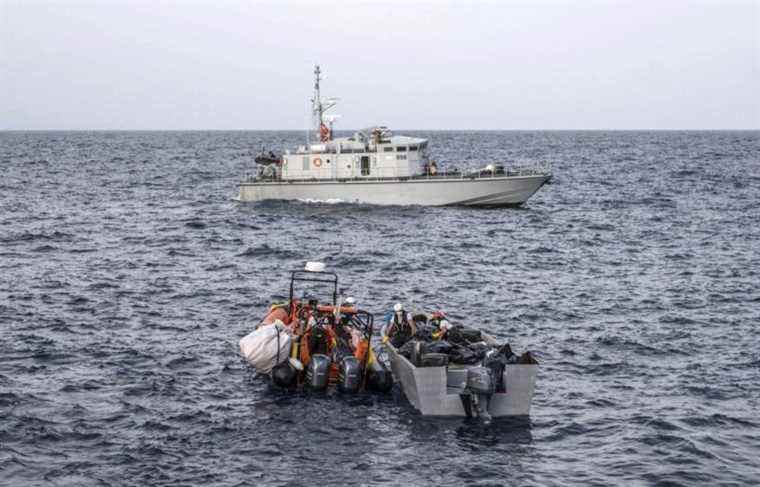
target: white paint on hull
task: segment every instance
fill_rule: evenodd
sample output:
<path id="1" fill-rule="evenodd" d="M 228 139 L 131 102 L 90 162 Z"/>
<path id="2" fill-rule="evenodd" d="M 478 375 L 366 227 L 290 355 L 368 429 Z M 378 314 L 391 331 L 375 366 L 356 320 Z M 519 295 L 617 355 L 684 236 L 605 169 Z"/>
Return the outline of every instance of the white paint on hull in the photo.
<path id="1" fill-rule="evenodd" d="M 245 182 L 240 184 L 238 201 L 282 200 L 331 201 L 339 200 L 345 202 L 383 205 L 413 205 L 436 206 L 458 205 L 477 206 L 512 206 L 524 203 L 549 179 L 550 175 L 529 175 L 523 176 L 488 177 L 471 179 L 467 178 L 388 180 L 304 181 Z"/>

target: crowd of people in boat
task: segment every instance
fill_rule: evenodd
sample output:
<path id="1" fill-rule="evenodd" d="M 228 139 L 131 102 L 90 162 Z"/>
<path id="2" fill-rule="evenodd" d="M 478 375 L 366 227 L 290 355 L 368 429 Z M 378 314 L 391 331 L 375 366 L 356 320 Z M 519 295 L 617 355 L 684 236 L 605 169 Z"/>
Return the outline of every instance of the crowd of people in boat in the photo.
<path id="1" fill-rule="evenodd" d="M 346 392 L 357 392 L 364 389 L 387 391 L 392 385 L 392 378 L 389 370 L 378 361 L 370 347 L 374 319 L 371 314 L 358 308 L 355 299 L 349 297 L 339 305 L 321 304 L 315 299 L 294 300 L 286 303 L 274 304 L 255 330 L 240 341 L 241 354 L 261 373 L 269 373 L 276 384 L 283 387 L 298 387 L 306 385 L 314 389 L 325 389 L 333 385 Z"/>
<path id="2" fill-rule="evenodd" d="M 510 364 L 537 364 L 535 358 L 527 351 L 519 356 L 514 353 L 508 343 L 499 344 L 491 337 L 477 329 L 451 323 L 443 311 L 436 311 L 429 315 L 424 313 L 413 313 L 406 311 L 403 304 L 396 303 L 391 314 L 381 332 L 382 340 L 396 349 L 415 366 L 420 367 L 458 365 L 482 365 L 490 370 L 497 392 L 503 392 L 504 387 L 503 378 L 504 367 Z"/>
<path id="3" fill-rule="evenodd" d="M 370 313 L 360 310 L 355 299 L 348 297 L 338 306 L 320 304 L 317 300 L 307 299 L 272 305 L 256 330 L 241 340 L 241 352 L 259 372 L 270 373 L 276 384 L 285 387 L 296 387 L 304 385 L 317 389 L 323 389 L 336 384 L 340 390 L 352 392 L 368 389 L 388 391 L 394 382 L 388 366 L 371 347 L 374 319 Z M 500 379 L 507 364 L 537 364 L 529 351 L 520 356 L 515 355 L 508 344 L 500 345 L 479 330 L 451 322 L 443 311 L 428 313 L 412 313 L 401 303 L 396 303 L 386 319 L 380 331 L 382 342 L 390 345 L 417 367 L 460 365 L 481 365 L 490 369 L 497 387 L 503 387 Z"/>

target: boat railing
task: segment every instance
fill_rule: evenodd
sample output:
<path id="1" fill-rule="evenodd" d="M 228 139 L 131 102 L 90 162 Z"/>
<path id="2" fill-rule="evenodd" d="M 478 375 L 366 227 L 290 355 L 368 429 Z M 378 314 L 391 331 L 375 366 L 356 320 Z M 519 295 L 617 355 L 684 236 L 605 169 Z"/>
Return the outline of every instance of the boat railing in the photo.
<path id="1" fill-rule="evenodd" d="M 247 173 L 242 181 L 247 183 L 258 182 L 326 182 L 330 181 L 347 182 L 365 181 L 369 182 L 423 180 L 450 180 L 454 179 L 473 180 L 513 177 L 551 176 L 551 165 L 547 163 L 530 165 L 503 167 L 499 170 L 480 170 L 476 169 L 463 171 L 456 169 L 440 169 L 435 174 L 427 173 L 422 173 L 406 175 L 399 175 L 397 170 L 393 169 L 389 175 L 378 174 L 376 168 L 371 175 L 353 175 L 345 177 L 299 178 L 282 178 L 280 171 L 273 177 L 268 177 Z"/>
<path id="2" fill-rule="evenodd" d="M 430 179 L 455 178 L 478 179 L 505 177 L 547 175 L 551 174 L 551 165 L 547 163 L 535 165 L 515 166 L 506 167 L 502 166 L 497 169 L 470 169 L 463 171 L 456 169 L 451 170 L 446 168 L 439 170 L 434 173 L 428 172 L 413 176 L 414 179 Z"/>
<path id="3" fill-rule="evenodd" d="M 308 147 L 300 147 L 291 153 L 294 155 L 310 155 L 333 154 L 374 154 L 378 152 L 377 147 L 371 146 L 365 148 L 361 148 L 339 147 L 341 148 L 328 146 L 320 149 L 315 149 Z M 284 152 L 287 154 L 292 154 L 289 152 Z"/>

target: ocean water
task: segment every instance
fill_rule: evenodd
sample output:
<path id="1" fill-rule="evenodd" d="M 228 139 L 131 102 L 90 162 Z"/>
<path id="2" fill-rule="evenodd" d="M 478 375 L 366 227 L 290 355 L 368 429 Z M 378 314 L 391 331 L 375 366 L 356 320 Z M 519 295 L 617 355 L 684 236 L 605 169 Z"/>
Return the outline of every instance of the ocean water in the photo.
<path id="1" fill-rule="evenodd" d="M 756 132 L 424 132 L 437 159 L 460 167 L 495 161 L 551 161 L 556 177 L 522 208 L 490 210 L 277 202 L 243 204 L 232 201 L 238 179 L 251 170 L 253 153 L 263 144 L 275 147 L 301 143 L 304 134 L 293 132 L 0 132 L 0 485 L 491 485 L 758 485 L 760 477 L 760 133 Z M 237 343 L 270 303 L 286 294 L 288 273 L 308 260 L 324 260 L 363 307 L 381 316 L 397 299 L 422 310 L 445 309 L 455 321 L 490 331 L 517 351 L 532 350 L 541 362 L 531 417 L 484 425 L 470 419 L 422 419 L 399 394 L 344 397 L 273 392 L 238 356 Z"/>

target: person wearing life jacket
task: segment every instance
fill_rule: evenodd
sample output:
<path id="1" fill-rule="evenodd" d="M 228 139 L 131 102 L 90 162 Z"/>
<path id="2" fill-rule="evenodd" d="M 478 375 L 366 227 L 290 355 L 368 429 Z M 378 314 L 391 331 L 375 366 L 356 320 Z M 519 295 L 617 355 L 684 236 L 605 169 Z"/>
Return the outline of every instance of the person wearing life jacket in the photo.
<path id="1" fill-rule="evenodd" d="M 351 316 L 358 311 L 358 306 L 355 298 L 349 296 L 341 302 L 339 309 L 340 314 L 335 327 L 336 335 L 336 339 L 342 342 L 352 350 L 354 355 L 358 360 L 363 361 L 369 345 L 368 342 L 361 332 L 351 324 Z"/>
<path id="2" fill-rule="evenodd" d="M 272 325 L 275 321 L 280 320 L 283 324 L 287 325 L 290 321 L 287 310 L 287 304 L 272 304 L 269 312 L 260 323 L 262 325 Z"/>
<path id="3" fill-rule="evenodd" d="M 358 309 L 357 308 L 356 299 L 350 296 L 345 299 L 341 305 L 341 308 L 346 308 L 354 310 Z"/>
<path id="4" fill-rule="evenodd" d="M 401 302 L 394 305 L 394 312 L 390 319 L 381 332 L 385 340 L 389 340 L 394 347 L 398 348 L 416 334 L 416 327 L 414 324 L 411 313 L 406 312 Z"/>
<path id="5" fill-rule="evenodd" d="M 432 314 L 430 321 L 433 325 L 435 329 L 433 333 L 433 339 L 436 340 L 445 338 L 446 333 L 451 327 L 451 325 L 447 319 L 445 313 L 441 311 L 437 311 Z"/>

